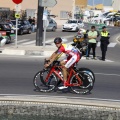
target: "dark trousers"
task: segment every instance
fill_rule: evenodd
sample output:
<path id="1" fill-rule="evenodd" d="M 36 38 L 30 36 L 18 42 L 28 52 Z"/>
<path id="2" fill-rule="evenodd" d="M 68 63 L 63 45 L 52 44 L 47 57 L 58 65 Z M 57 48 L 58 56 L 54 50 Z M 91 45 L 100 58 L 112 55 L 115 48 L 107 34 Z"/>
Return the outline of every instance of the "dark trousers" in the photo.
<path id="1" fill-rule="evenodd" d="M 94 57 L 96 56 L 95 52 L 96 48 L 96 43 L 89 43 L 88 46 L 88 52 L 86 56 L 89 57 L 89 55 L 92 47 L 93 54 L 93 58 Z"/>
<path id="2" fill-rule="evenodd" d="M 106 53 L 108 44 L 105 42 L 101 42 L 101 45 L 100 45 L 102 53 L 102 59 L 105 60 Z"/>

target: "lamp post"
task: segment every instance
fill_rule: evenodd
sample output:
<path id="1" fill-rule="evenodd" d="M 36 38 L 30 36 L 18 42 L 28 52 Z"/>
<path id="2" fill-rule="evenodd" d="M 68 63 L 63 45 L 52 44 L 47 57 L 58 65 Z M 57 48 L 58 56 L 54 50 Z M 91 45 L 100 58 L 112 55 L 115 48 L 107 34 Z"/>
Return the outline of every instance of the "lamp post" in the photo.
<path id="1" fill-rule="evenodd" d="M 40 6 L 42 2 L 42 0 L 38 0 L 38 6 L 37 19 L 37 25 L 36 38 L 36 46 L 41 46 L 43 45 L 42 41 L 43 43 L 43 13 L 44 7 L 42 7 Z"/>

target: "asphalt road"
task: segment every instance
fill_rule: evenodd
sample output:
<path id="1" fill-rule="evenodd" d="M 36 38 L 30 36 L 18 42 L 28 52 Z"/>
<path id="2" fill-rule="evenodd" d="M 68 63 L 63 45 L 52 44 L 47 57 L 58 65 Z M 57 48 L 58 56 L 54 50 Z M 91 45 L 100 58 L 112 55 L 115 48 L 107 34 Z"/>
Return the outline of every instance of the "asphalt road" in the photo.
<path id="1" fill-rule="evenodd" d="M 119 56 L 120 44 L 116 42 L 116 38 L 119 34 L 119 28 L 109 28 L 110 34 L 111 32 L 111 37 L 110 42 L 115 42 L 118 44 L 114 47 L 110 48 L 108 48 L 107 55 L 107 60 L 109 61 L 104 62 L 99 60 L 95 61 L 89 60 L 90 61 L 85 60 L 81 60 L 78 65 L 78 67 L 86 67 L 91 69 L 95 74 L 96 80 L 94 88 L 91 93 L 92 94 L 86 95 L 80 95 L 69 93 L 70 92 L 64 93 L 60 92 L 44 93 L 34 91 L 34 87 L 32 82 L 34 77 L 35 73 L 43 68 L 43 62 L 44 58 L 41 56 L 42 57 L 22 56 L 12 56 L 0 55 L 0 93 L 1 95 L 6 94 L 19 94 L 38 95 L 47 95 L 62 96 L 81 97 L 104 99 L 107 99 L 120 100 L 120 94 L 119 96 L 120 88 L 120 54 Z M 47 32 L 47 38 L 53 38 L 59 36 L 71 36 L 77 34 L 74 32 L 62 32 L 59 30 L 56 32 Z M 28 35 L 19 36 L 18 39 L 20 41 L 24 39 L 28 39 L 31 40 L 35 39 L 35 33 Z M 99 47 L 97 47 L 97 56 L 101 56 L 101 52 Z M 69 37 L 68 40 L 72 42 L 72 37 Z M 12 45 L 10 44 L 11 45 L 6 45 L 8 46 Z"/>
<path id="2" fill-rule="evenodd" d="M 109 99 L 120 100 L 119 92 L 120 90 L 120 64 L 117 62 L 109 62 L 95 61 L 91 61 L 81 60 L 79 63 L 78 67 L 86 67 L 91 69 L 95 74 L 96 80 L 94 88 L 91 93 L 92 94 L 86 95 L 79 95 L 67 92 L 68 93 L 59 92 L 43 93 L 34 91 L 34 87 L 32 82 L 34 77 L 35 73 L 43 68 L 43 62 L 44 58 L 42 57 L 37 57 L 17 56 L 1 56 L 0 59 L 0 93 L 1 95 L 6 94 L 19 94 L 38 95 L 45 95 L 64 96 L 81 97 L 94 98 L 105 99 Z"/>

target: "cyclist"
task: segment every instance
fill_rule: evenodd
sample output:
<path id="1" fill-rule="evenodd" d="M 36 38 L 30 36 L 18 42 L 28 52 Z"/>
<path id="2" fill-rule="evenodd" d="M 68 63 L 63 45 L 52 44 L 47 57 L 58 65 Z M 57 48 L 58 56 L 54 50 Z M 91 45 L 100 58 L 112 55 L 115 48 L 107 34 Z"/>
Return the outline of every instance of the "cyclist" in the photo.
<path id="1" fill-rule="evenodd" d="M 56 61 L 57 56 L 58 58 L 61 53 L 65 53 L 67 57 L 61 61 L 60 62 L 61 66 L 63 66 L 62 69 L 63 74 L 64 86 L 59 87 L 57 88 L 62 89 L 67 88 L 67 69 L 73 65 L 73 64 L 78 62 L 80 60 L 81 56 L 81 54 L 79 50 L 73 46 L 72 45 L 62 44 L 62 39 L 59 37 L 58 37 L 54 39 L 54 42 L 57 48 L 59 48 L 50 56 L 51 57 L 47 59 L 51 61 L 49 63 L 44 65 L 46 67 L 48 67 L 55 59 Z"/>

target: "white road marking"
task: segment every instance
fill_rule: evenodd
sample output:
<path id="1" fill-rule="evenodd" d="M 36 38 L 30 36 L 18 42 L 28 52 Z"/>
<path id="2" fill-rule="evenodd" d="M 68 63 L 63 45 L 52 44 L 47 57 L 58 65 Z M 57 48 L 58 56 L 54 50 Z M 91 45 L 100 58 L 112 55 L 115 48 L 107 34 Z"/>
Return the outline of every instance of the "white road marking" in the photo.
<path id="1" fill-rule="evenodd" d="M 28 45 L 35 44 L 36 40 L 24 39 L 23 40 L 19 40 L 17 43 L 21 45 Z M 63 41 L 63 42 L 67 42 L 68 41 L 67 38 L 70 38 L 74 36 L 72 35 L 68 35 L 70 36 L 64 36 L 62 37 Z M 49 38 L 51 39 L 46 39 L 45 43 L 53 43 L 53 42 L 55 38 Z M 11 43 L 14 44 L 16 43 Z M 24 42 L 26 43 L 23 43 Z"/>
<path id="2" fill-rule="evenodd" d="M 96 74 L 100 75 L 98 74 L 102 75 L 113 76 L 120 76 L 120 74 L 111 74 L 99 73 L 93 73 Z"/>
<path id="3" fill-rule="evenodd" d="M 85 59 L 87 58 L 83 56 L 81 59 L 82 60 L 91 61 L 99 61 L 103 62 L 104 61 L 98 60 L 100 59 L 94 60 L 92 58 L 92 57 L 88 60 Z M 106 59 L 104 62 L 110 62 L 114 62 L 114 61 Z"/>
<path id="4" fill-rule="evenodd" d="M 24 43 L 21 44 L 24 45 L 35 44 L 36 40 L 34 40 Z"/>
<path id="5" fill-rule="evenodd" d="M 24 39 L 17 41 L 17 43 L 20 43 L 27 42 L 31 39 Z M 16 44 L 14 43 L 16 42 L 12 43 L 10 44 Z"/>
<path id="6" fill-rule="evenodd" d="M 116 47 L 114 46 L 118 43 L 111 43 L 107 46 L 110 47 Z M 100 42 L 98 42 L 97 45 L 97 47 L 100 47 Z"/>
<path id="7" fill-rule="evenodd" d="M 114 46 L 118 43 L 111 43 L 107 46 L 110 47 L 116 47 Z"/>
<path id="8" fill-rule="evenodd" d="M 67 38 L 70 38 L 74 36 L 72 35 L 68 35 L 70 36 L 63 36 L 62 38 L 65 43 L 67 40 Z M 51 38 L 44 43 L 48 43 L 53 42 L 55 38 Z"/>

